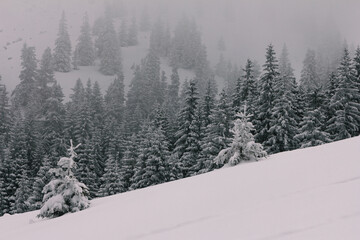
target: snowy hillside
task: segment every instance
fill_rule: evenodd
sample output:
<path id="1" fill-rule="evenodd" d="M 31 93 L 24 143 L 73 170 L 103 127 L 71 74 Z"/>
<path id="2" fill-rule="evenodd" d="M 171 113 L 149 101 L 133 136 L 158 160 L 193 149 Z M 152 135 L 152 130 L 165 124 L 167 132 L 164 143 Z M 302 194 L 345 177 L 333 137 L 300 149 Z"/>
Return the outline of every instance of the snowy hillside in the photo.
<path id="1" fill-rule="evenodd" d="M 55 0 L 51 1 L 45 0 L 30 1 L 20 0 L 1 0 L 0 5 L 0 45 L 0 74 L 10 93 L 19 82 L 19 73 L 21 69 L 20 62 L 21 49 L 25 43 L 36 48 L 36 55 L 39 60 L 47 47 L 54 48 L 54 44 L 57 36 L 59 22 L 63 9 L 66 13 L 72 48 L 74 49 L 79 36 L 81 23 L 84 13 L 88 13 L 91 24 L 104 13 L 104 3 L 101 1 L 79 0 L 75 1 L 69 1 Z M 84 84 L 90 78 L 93 82 L 97 80 L 104 93 L 113 80 L 115 76 L 104 76 L 98 71 L 99 66 L 91 67 L 79 67 L 80 70 L 67 73 L 56 72 L 55 78 L 60 84 L 67 100 L 71 93 L 77 79 L 81 78 Z M 133 76 L 132 66 L 135 64 L 140 64 L 142 58 L 146 56 L 149 45 L 149 32 L 143 33 L 139 32 L 138 40 L 139 42 L 138 46 L 122 48 L 123 70 L 125 77 L 125 90 L 126 92 Z M 194 75 L 192 72 L 181 69 L 179 69 L 180 80 L 191 79 Z M 162 61 L 161 70 L 164 70 L 169 78 L 171 73 L 171 69 L 165 61 Z"/>
<path id="2" fill-rule="evenodd" d="M 262 161 L 245 164 L 182 180 L 92 201 L 90 209 L 51 220 L 39 220 L 35 218 L 38 212 L 33 212 L 11 216 L 7 215 L 0 218 L 0 239 L 8 240 L 63 239 L 158 239 L 287 239 L 298 240 L 309 239 L 360 239 L 360 160 L 360 136 L 342 141 L 311 148 L 273 155 Z"/>

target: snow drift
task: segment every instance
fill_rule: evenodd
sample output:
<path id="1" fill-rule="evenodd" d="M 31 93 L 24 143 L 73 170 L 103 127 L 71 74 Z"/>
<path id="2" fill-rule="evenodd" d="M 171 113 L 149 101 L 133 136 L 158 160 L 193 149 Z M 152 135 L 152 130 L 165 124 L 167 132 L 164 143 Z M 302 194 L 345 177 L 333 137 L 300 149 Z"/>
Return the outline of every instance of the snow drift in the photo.
<path id="1" fill-rule="evenodd" d="M 8 240 L 37 239 L 95 239 L 162 239 L 166 240 L 173 239 L 296 239 L 360 239 L 360 136 L 326 145 L 272 155 L 263 161 L 248 163 L 177 181 L 100 199 L 92 200 L 90 209 L 49 220 L 36 219 L 37 211 L 12 216 L 6 215 L 0 218 L 0 239 Z"/>

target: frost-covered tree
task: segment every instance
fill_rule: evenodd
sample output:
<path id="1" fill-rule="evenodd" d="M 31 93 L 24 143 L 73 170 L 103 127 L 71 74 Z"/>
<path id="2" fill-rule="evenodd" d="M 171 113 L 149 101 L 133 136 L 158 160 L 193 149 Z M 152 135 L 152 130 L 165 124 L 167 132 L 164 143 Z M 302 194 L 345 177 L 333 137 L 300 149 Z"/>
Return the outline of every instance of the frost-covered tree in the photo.
<path id="1" fill-rule="evenodd" d="M 194 20 L 190 21 L 188 18 L 184 17 L 178 23 L 174 30 L 174 36 L 172 39 L 170 55 L 170 65 L 173 67 L 189 69 L 193 69 L 196 65 L 196 59 L 199 52 L 202 46 L 200 33 L 196 24 Z"/>
<path id="2" fill-rule="evenodd" d="M 354 60 L 352 61 L 354 61 L 354 65 L 356 72 L 357 81 L 359 84 L 360 78 L 360 46 L 358 46 L 355 52 Z M 360 89 L 360 86 L 359 87 Z"/>
<path id="3" fill-rule="evenodd" d="M 249 59 L 248 59 L 244 69 L 243 68 L 244 75 L 241 77 L 243 78 L 241 92 L 241 99 L 243 103 L 243 104 L 248 105 L 247 110 L 249 114 L 253 114 L 254 112 L 254 108 L 255 108 L 258 95 L 257 84 L 255 77 L 254 68 L 254 63 Z"/>
<path id="4" fill-rule="evenodd" d="M 30 203 L 28 200 L 29 197 L 31 192 L 31 185 L 29 177 L 27 172 L 26 169 L 22 169 L 22 174 L 20 179 L 19 186 L 16 191 L 14 196 L 15 198 L 14 204 L 12 208 L 14 213 L 22 213 L 28 211 L 30 208 Z"/>
<path id="5" fill-rule="evenodd" d="M 125 150 L 123 158 L 121 160 L 122 165 L 121 166 L 120 172 L 121 182 L 125 191 L 129 190 L 133 182 L 133 178 L 135 171 L 136 159 L 137 161 L 138 155 L 139 139 L 137 138 L 139 137 L 134 134 L 127 140 L 126 145 L 126 150 Z"/>
<path id="6" fill-rule="evenodd" d="M 48 171 L 53 167 L 49 157 L 45 156 L 42 162 L 42 165 L 37 173 L 37 174 L 32 185 L 32 191 L 30 195 L 29 200 L 31 206 L 31 210 L 40 209 L 42 205 L 43 198 L 43 194 L 42 191 L 46 184 L 50 182 L 51 180 L 51 175 Z"/>
<path id="7" fill-rule="evenodd" d="M 180 176 L 187 177 L 192 175 L 197 172 L 196 168 L 197 164 L 197 158 L 200 151 L 200 137 L 201 123 L 199 117 L 199 110 L 198 101 L 199 99 L 196 84 L 192 80 L 186 90 L 186 96 L 184 105 L 181 110 L 179 114 L 179 126 L 178 130 L 175 135 L 177 139 L 175 143 L 175 147 L 174 152 L 178 160 L 177 165 L 177 169 L 180 169 Z"/>
<path id="8" fill-rule="evenodd" d="M 331 100 L 330 104 L 330 108 L 333 109 L 334 115 L 328 122 L 328 132 L 330 133 L 333 140 L 339 140 L 355 136 L 359 133 L 360 119 L 360 103 L 359 105 L 360 95 L 359 88 L 356 82 L 356 72 L 353 64 L 350 58 L 348 50 L 345 48 L 343 57 L 337 71 L 337 79 L 338 85 L 335 93 Z"/>
<path id="9" fill-rule="evenodd" d="M 299 144 L 300 148 L 303 148 L 320 145 L 326 143 L 331 142 L 330 136 L 327 132 L 323 131 L 325 122 L 326 121 L 324 109 L 325 97 L 320 87 L 315 89 L 311 90 L 306 94 L 305 105 L 306 103 L 306 110 L 301 122 L 299 124 L 299 132 L 294 138 Z"/>
<path id="10" fill-rule="evenodd" d="M 248 121 L 248 115 L 246 115 L 246 106 L 244 112 L 236 115 L 237 118 L 234 122 L 234 126 L 231 131 L 234 134 L 232 142 L 229 147 L 224 149 L 220 151 L 218 155 L 214 160 L 215 163 L 220 165 L 227 164 L 233 166 L 238 164 L 243 161 L 250 161 L 257 160 L 260 158 L 268 156 L 260 143 L 255 143 L 254 137 L 251 132 L 253 129 L 252 123 Z"/>
<path id="11" fill-rule="evenodd" d="M 306 54 L 305 58 L 303 62 L 303 67 L 301 73 L 300 82 L 300 86 L 304 89 L 313 89 L 318 87 L 321 85 L 317 70 L 316 56 L 315 51 L 311 50 L 308 50 Z"/>
<path id="12" fill-rule="evenodd" d="M 95 58 L 95 53 L 91 35 L 91 30 L 87 14 L 85 14 L 81 28 L 81 31 L 76 48 L 77 57 L 76 64 L 80 66 L 89 66 L 93 65 Z"/>
<path id="13" fill-rule="evenodd" d="M 40 68 L 38 71 L 38 76 L 36 80 L 38 100 L 38 104 L 43 104 L 50 95 L 50 87 L 49 85 L 54 83 L 55 82 L 54 73 L 53 58 L 50 47 L 46 48 L 42 56 L 42 58 L 40 62 Z"/>
<path id="14" fill-rule="evenodd" d="M 71 54 L 72 54 L 70 37 L 67 29 L 67 25 L 65 16 L 65 12 L 62 12 L 62 16 L 60 20 L 59 27 L 58 36 L 55 43 L 54 58 L 54 70 L 60 72 L 67 72 L 71 71 Z"/>
<path id="15" fill-rule="evenodd" d="M 9 134 L 11 122 L 10 115 L 10 109 L 8 95 L 5 85 L 1 83 L 1 75 L 0 77 L 0 119 L 2 119 L 2 121 L 0 121 L 0 161 L 3 159 L 4 155 L 5 146 L 7 146 L 7 143 L 9 139 Z"/>
<path id="16" fill-rule="evenodd" d="M 151 24 L 149 15 L 147 6 L 145 6 L 142 11 L 141 15 L 140 24 L 140 31 L 145 32 L 146 32 L 150 30 Z"/>
<path id="17" fill-rule="evenodd" d="M 79 182 L 75 177 L 73 173 L 73 170 L 76 166 L 74 159 L 77 155 L 75 151 L 79 146 L 78 144 L 75 148 L 70 140 L 71 145 L 69 149 L 69 157 L 62 157 L 57 164 L 58 168 L 50 170 L 54 177 L 43 189 L 44 196 L 43 201 L 43 205 L 38 216 L 44 218 L 51 218 L 58 217 L 70 212 L 75 212 L 80 211 L 89 207 L 90 203 L 87 197 L 89 194 L 88 189 L 85 184 Z"/>
<path id="18" fill-rule="evenodd" d="M 128 45 L 128 33 L 127 24 L 125 19 L 124 18 L 121 22 L 121 23 L 119 31 L 119 43 L 121 47 L 127 47 Z"/>
<path id="19" fill-rule="evenodd" d="M 260 94 L 258 102 L 256 109 L 256 120 L 255 124 L 256 130 L 256 140 L 263 144 L 271 137 L 269 131 L 271 125 L 273 110 L 275 104 L 274 101 L 276 96 L 274 86 L 279 76 L 279 70 L 278 61 L 276 57 L 273 45 L 270 44 L 266 51 L 266 61 L 263 67 L 263 73 L 259 81 L 259 88 Z"/>
<path id="20" fill-rule="evenodd" d="M 141 138 L 139 145 L 137 162 L 135 166 L 135 170 L 134 175 L 132 179 L 132 184 L 130 188 L 135 189 L 142 188 L 166 182 L 169 180 L 168 158 L 169 158 L 168 144 L 169 144 L 164 133 L 164 131 L 161 127 L 157 128 L 155 126 L 151 126 L 151 124 L 145 124 L 140 134 Z"/>
<path id="21" fill-rule="evenodd" d="M 242 87 L 243 83 L 241 78 L 239 77 L 236 82 L 236 84 L 233 95 L 233 111 L 235 112 L 239 112 L 241 108 L 243 102 L 242 99 Z"/>
<path id="22" fill-rule="evenodd" d="M 168 115 L 169 119 L 169 120 L 172 124 L 176 124 L 175 123 L 180 106 L 179 92 L 180 84 L 180 80 L 179 76 L 178 71 L 176 68 L 172 68 L 171 81 L 169 85 L 168 84 L 168 89 L 167 94 L 165 98 L 165 104 L 164 102 L 166 114 Z"/>
<path id="23" fill-rule="evenodd" d="M 273 153 L 291 150 L 297 148 L 293 138 L 297 133 L 297 116 L 295 110 L 295 101 L 294 90 L 296 87 L 294 74 L 289 60 L 286 46 L 284 46 L 279 62 L 279 76 L 275 79 L 274 90 L 275 98 L 270 121 L 269 136 L 268 140 L 265 142 L 266 150 Z"/>
<path id="24" fill-rule="evenodd" d="M 120 74 L 121 70 L 121 60 L 120 45 L 117 38 L 112 19 L 108 15 L 105 19 L 100 35 L 97 40 L 98 44 L 99 44 L 98 49 L 100 56 L 100 72 L 106 75 L 111 75 Z"/>
<path id="25" fill-rule="evenodd" d="M 35 102 L 35 93 L 37 73 L 37 62 L 35 52 L 35 47 L 28 47 L 25 43 L 21 52 L 21 65 L 22 69 L 19 76 L 20 82 L 16 87 L 12 94 L 13 96 L 13 106 L 17 109 L 28 109 L 35 106 L 30 105 Z"/>
<path id="26" fill-rule="evenodd" d="M 99 191 L 101 196 L 107 196 L 116 194 L 124 191 L 123 185 L 121 181 L 120 168 L 119 160 L 115 157 L 116 155 L 110 153 L 105 163 L 105 171 L 102 177 L 101 178 L 101 183 L 100 189 Z M 109 144 L 111 148 L 114 148 L 114 144 L 113 142 Z"/>
<path id="27" fill-rule="evenodd" d="M 132 17 L 131 25 L 129 27 L 128 36 L 127 34 L 128 40 L 127 39 L 128 46 L 136 46 L 138 43 L 138 35 L 137 37 L 138 32 L 136 20 L 135 16 Z"/>

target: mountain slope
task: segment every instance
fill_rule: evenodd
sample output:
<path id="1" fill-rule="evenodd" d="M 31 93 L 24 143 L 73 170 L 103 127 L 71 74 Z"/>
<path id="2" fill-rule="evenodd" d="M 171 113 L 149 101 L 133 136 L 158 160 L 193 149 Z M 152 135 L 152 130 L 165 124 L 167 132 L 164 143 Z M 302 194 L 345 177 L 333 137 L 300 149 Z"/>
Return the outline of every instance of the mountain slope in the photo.
<path id="1" fill-rule="evenodd" d="M 359 239 L 360 235 L 360 146 L 360 136 L 342 141 L 311 148 L 273 155 L 263 161 L 245 164 L 186 179 L 92 201 L 92 206 L 87 210 L 50 220 L 39 220 L 35 218 L 37 211 L 13 216 L 6 215 L 0 218 L 0 239 L 89 239 L 207 239 Z"/>

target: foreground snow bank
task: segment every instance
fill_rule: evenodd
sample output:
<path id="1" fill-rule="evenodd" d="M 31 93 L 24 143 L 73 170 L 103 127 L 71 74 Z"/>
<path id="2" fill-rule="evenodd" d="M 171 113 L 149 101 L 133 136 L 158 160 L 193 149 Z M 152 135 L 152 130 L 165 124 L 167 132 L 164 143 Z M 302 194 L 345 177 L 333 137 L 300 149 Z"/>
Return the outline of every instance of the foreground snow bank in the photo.
<path id="1" fill-rule="evenodd" d="M 39 213 L 33 212 L 11 216 L 7 215 L 0 218 L 0 239 L 12 240 L 34 239 L 117 239 L 246 239 L 290 239 L 294 240 L 313 239 L 360 239 L 360 136 L 342 141 L 311 148 L 273 155 L 263 161 L 244 164 L 235 167 L 218 170 L 210 173 L 182 180 L 92 201 L 90 209 L 49 220 L 39 220 L 34 217 Z"/>

